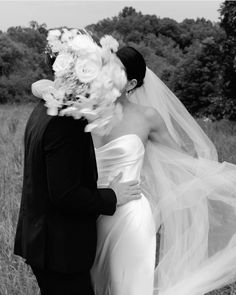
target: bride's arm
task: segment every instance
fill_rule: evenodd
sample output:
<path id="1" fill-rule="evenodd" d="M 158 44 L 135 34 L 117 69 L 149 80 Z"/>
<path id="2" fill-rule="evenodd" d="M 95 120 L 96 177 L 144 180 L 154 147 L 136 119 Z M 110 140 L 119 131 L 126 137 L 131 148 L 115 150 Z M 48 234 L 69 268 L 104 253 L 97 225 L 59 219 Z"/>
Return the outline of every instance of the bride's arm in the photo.
<path id="1" fill-rule="evenodd" d="M 43 94 L 46 89 L 50 86 L 53 86 L 54 84 L 54 82 L 50 80 L 44 79 L 37 81 L 33 83 L 31 87 L 32 93 L 35 97 L 42 98 L 43 98 Z"/>
<path id="2" fill-rule="evenodd" d="M 162 118 L 157 111 L 153 108 L 147 108 L 145 115 L 146 115 L 150 130 L 149 136 L 149 140 L 154 143 L 159 143 L 173 149 L 183 153 L 187 153 L 186 152 L 183 147 L 180 146 L 171 136 Z"/>

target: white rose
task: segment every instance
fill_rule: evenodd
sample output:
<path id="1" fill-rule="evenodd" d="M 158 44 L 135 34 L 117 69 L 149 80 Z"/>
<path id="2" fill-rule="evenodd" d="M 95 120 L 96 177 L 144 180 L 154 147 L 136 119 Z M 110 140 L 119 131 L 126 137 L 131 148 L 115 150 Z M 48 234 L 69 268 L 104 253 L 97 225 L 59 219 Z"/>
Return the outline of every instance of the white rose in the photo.
<path id="1" fill-rule="evenodd" d="M 116 75 L 114 77 L 114 83 L 119 90 L 122 91 L 124 88 L 127 82 L 127 76 L 125 71 L 123 70 L 125 69 L 119 69 L 116 73 Z"/>
<path id="2" fill-rule="evenodd" d="M 72 49 L 79 52 L 79 54 L 84 54 L 88 53 L 97 52 L 99 48 L 99 47 L 93 40 L 91 36 L 84 34 L 79 34 L 70 41 L 69 45 Z"/>
<path id="3" fill-rule="evenodd" d="M 78 33 L 78 29 L 74 29 L 76 28 L 70 30 L 70 31 L 72 34 L 74 38 Z"/>
<path id="4" fill-rule="evenodd" d="M 57 57 L 53 65 L 53 69 L 55 72 L 59 74 L 68 70 L 70 67 L 73 61 L 73 57 L 70 55 L 66 53 L 60 53 Z"/>
<path id="5" fill-rule="evenodd" d="M 120 90 L 122 90 L 125 86 L 127 82 L 126 74 L 123 68 L 122 69 L 122 65 L 119 64 L 116 59 L 113 59 L 112 62 L 109 63 L 104 66 L 102 71 L 104 78 L 102 78 L 105 84 L 104 86 L 108 89 L 107 78 L 105 77 L 109 77 L 110 81 L 109 85 L 111 86 L 114 85 Z"/>
<path id="6" fill-rule="evenodd" d="M 111 67 L 112 79 L 114 84 L 119 90 L 123 90 L 127 82 L 127 77 L 126 73 L 124 69 L 124 67 L 118 58 L 114 58 L 113 62 L 111 63 Z"/>
<path id="7" fill-rule="evenodd" d="M 109 35 L 105 35 L 105 36 L 101 38 L 100 43 L 103 48 L 106 49 L 113 50 L 111 51 L 116 52 L 118 50 L 119 44 L 117 40 L 111 36 Z"/>
<path id="8" fill-rule="evenodd" d="M 111 89 L 113 86 L 112 76 L 110 64 L 105 64 L 107 65 L 103 66 L 101 73 L 99 77 L 100 82 L 102 83 L 103 87 L 107 89 Z"/>
<path id="9" fill-rule="evenodd" d="M 102 65 L 102 61 L 100 57 L 98 56 L 95 57 L 97 58 L 91 58 L 91 56 L 88 56 L 88 58 L 78 59 L 75 65 L 75 71 L 78 78 L 82 83 L 88 83 L 92 81 L 97 77 L 101 70 Z"/>
<path id="10" fill-rule="evenodd" d="M 113 102 L 116 101 L 117 98 L 121 96 L 121 95 L 120 91 L 116 88 L 113 88 L 110 94 L 110 98 Z"/>
<path id="11" fill-rule="evenodd" d="M 62 45 L 61 41 L 57 40 L 53 40 L 53 41 L 48 42 L 50 47 L 51 47 L 52 52 L 56 53 L 61 51 L 63 49 L 63 45 Z"/>
<path id="12" fill-rule="evenodd" d="M 66 89 L 63 87 L 56 89 L 55 94 L 54 94 L 57 100 L 61 102 L 62 102 L 65 97 L 66 93 Z"/>
<path id="13" fill-rule="evenodd" d="M 99 76 L 99 79 L 97 79 L 91 83 L 90 87 L 90 91 L 92 92 L 97 91 L 101 89 L 103 85 L 101 80 Z"/>
<path id="14" fill-rule="evenodd" d="M 104 65 L 105 64 L 109 63 L 111 59 L 113 54 L 110 49 L 108 49 L 102 48 L 101 50 L 101 54 L 104 61 Z"/>
<path id="15" fill-rule="evenodd" d="M 72 32 L 66 29 L 64 29 L 62 34 L 61 39 L 62 42 L 66 42 L 70 41 L 70 40 L 73 36 L 73 34 L 71 33 Z"/>
<path id="16" fill-rule="evenodd" d="M 107 89 L 111 89 L 113 86 L 113 82 L 111 77 L 107 76 L 104 75 L 103 78 L 103 86 Z"/>
<path id="17" fill-rule="evenodd" d="M 101 71 L 99 75 L 94 84 L 95 87 L 94 87 L 96 91 L 100 88 L 103 88 L 103 91 L 108 91 L 109 88 L 110 90 L 113 86 L 112 78 L 106 70 L 106 66 L 104 66 Z"/>
<path id="18" fill-rule="evenodd" d="M 48 33 L 47 40 L 49 40 L 58 39 L 61 35 L 61 31 L 59 30 L 50 30 Z"/>

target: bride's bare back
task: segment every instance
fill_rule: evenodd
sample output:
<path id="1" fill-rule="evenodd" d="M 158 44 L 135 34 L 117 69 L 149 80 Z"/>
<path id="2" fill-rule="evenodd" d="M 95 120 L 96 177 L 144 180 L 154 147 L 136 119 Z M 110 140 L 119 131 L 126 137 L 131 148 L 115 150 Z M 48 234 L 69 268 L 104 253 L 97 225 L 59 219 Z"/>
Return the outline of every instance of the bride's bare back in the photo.
<path id="1" fill-rule="evenodd" d="M 146 111 L 147 113 L 147 108 L 138 105 L 133 103 L 127 103 L 123 108 L 123 117 L 121 121 L 111 130 L 110 134 L 102 137 L 100 137 L 93 135 L 94 144 L 96 148 L 97 148 L 115 139 L 124 135 L 131 134 L 136 134 L 142 141 L 145 145 L 148 139 L 150 131 L 150 124 L 148 121 Z"/>
<path id="2" fill-rule="evenodd" d="M 93 139 L 95 147 L 98 148 L 119 137 L 129 134 L 136 134 L 142 141 L 145 147 L 148 140 L 161 143 L 180 151 L 182 151 L 181 149 L 170 136 L 166 127 L 161 117 L 155 109 L 148 107 L 143 106 L 130 102 L 126 102 L 123 106 L 123 117 L 121 121 L 111 130 L 110 134 L 102 137 L 96 136 L 98 135 L 93 135 Z"/>

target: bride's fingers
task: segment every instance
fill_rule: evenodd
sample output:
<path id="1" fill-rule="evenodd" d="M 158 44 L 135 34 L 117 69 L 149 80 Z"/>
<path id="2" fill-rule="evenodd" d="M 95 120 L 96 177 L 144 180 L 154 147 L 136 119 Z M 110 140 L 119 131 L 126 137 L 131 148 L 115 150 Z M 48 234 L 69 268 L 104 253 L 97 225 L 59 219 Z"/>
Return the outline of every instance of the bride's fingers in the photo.
<path id="1" fill-rule="evenodd" d="M 131 200 L 137 200 L 141 198 L 142 197 L 141 194 L 134 194 L 136 195 L 131 195 L 129 199 L 128 198 L 129 202 Z"/>
<path id="2" fill-rule="evenodd" d="M 128 187 L 129 192 L 130 191 L 137 190 L 141 190 L 139 185 L 136 185 Z"/>
<path id="3" fill-rule="evenodd" d="M 141 189 L 139 185 L 135 185 L 137 186 L 128 187 L 128 189 L 130 192 L 135 191 L 141 191 Z"/>
<path id="4" fill-rule="evenodd" d="M 111 182 L 112 183 L 119 182 L 121 179 L 123 175 L 123 173 L 121 172 L 113 178 Z"/>
<path id="5" fill-rule="evenodd" d="M 138 190 L 133 190 L 131 191 L 131 195 L 141 195 L 141 190 L 137 189 Z"/>
<path id="6" fill-rule="evenodd" d="M 139 181 L 135 180 L 131 180 L 133 181 L 129 181 L 126 183 L 130 186 L 134 186 L 139 185 Z"/>

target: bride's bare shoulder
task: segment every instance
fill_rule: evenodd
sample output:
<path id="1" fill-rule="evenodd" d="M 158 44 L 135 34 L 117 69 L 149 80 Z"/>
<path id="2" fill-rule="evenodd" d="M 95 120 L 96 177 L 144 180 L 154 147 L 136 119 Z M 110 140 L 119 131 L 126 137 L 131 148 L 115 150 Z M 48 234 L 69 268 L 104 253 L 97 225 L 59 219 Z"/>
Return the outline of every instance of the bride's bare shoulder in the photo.
<path id="1" fill-rule="evenodd" d="M 143 112 L 146 119 L 147 123 L 148 124 L 151 131 L 156 131 L 161 132 L 166 131 L 166 126 L 164 121 L 162 117 L 158 111 L 155 108 L 151 107 L 145 107 L 144 112 Z"/>
<path id="2" fill-rule="evenodd" d="M 159 114 L 156 110 L 156 109 L 151 107 L 137 104 L 133 103 L 133 107 L 137 110 L 135 111 L 141 112 L 142 115 L 145 116 L 146 119 L 150 119 L 154 117 L 159 115 Z"/>
<path id="3" fill-rule="evenodd" d="M 143 110 L 144 116 L 146 117 L 147 121 L 151 123 L 154 122 L 156 123 L 154 124 L 160 123 L 162 122 L 162 118 L 161 116 L 155 108 L 151 107 L 145 107 Z"/>
<path id="4" fill-rule="evenodd" d="M 136 105 L 135 107 L 137 112 L 138 112 L 140 116 L 142 116 L 149 126 L 151 130 L 152 129 L 154 125 L 156 129 L 158 127 L 160 128 L 163 124 L 163 120 L 161 116 L 157 110 L 155 108 L 147 106 L 140 105 Z"/>

